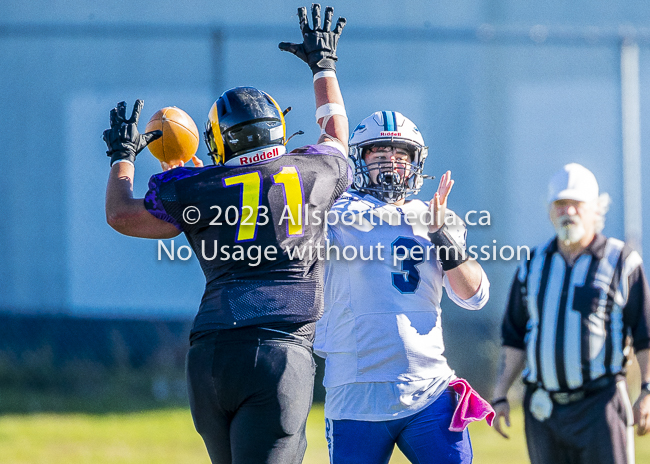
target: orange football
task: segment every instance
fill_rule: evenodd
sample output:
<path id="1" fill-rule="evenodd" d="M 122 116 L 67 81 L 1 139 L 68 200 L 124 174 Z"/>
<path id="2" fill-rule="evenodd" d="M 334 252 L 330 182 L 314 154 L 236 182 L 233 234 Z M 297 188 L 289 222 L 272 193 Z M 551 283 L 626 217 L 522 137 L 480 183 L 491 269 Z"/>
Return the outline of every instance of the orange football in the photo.
<path id="1" fill-rule="evenodd" d="M 169 164 L 176 164 L 180 161 L 187 162 L 195 155 L 199 145 L 199 133 L 196 125 L 191 117 L 182 110 L 176 107 L 167 107 L 160 110 L 154 114 L 147 124 L 145 132 L 160 130 L 164 133 L 161 137 L 148 145 L 148 149 L 158 160 L 163 161 Z"/>

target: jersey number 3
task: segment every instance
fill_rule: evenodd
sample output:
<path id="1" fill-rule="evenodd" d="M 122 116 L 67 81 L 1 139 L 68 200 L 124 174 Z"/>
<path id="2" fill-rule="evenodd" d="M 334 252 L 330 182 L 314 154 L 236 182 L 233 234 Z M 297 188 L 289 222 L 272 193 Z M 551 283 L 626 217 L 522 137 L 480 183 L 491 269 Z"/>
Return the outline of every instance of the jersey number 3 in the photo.
<path id="1" fill-rule="evenodd" d="M 391 243 L 391 255 L 398 253 L 397 258 L 400 262 L 401 266 L 401 272 L 392 272 L 392 284 L 397 290 L 404 294 L 411 294 L 416 292 L 420 282 L 420 275 L 416 266 L 423 262 L 423 258 L 417 259 L 413 258 L 411 251 L 413 247 L 420 246 L 416 240 L 406 237 L 400 237 Z"/>

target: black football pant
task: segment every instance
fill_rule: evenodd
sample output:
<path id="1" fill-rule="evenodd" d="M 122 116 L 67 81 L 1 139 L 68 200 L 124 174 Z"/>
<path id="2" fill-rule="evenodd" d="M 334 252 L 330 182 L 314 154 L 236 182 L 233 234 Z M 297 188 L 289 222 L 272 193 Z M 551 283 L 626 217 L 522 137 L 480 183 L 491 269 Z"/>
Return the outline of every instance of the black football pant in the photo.
<path id="1" fill-rule="evenodd" d="M 203 439 L 213 464 L 298 464 L 302 462 L 307 443 L 305 433 L 306 422 L 312 401 L 315 367 L 310 343 L 298 337 L 281 335 L 262 329 L 239 329 L 219 332 L 196 340 L 189 349 L 187 360 L 188 389 L 192 415 L 196 429 Z"/>
<path id="2" fill-rule="evenodd" d="M 581 400 L 565 405 L 553 404 L 552 416 L 542 422 L 534 418 L 529 411 L 529 407 L 532 388 L 528 387 L 524 398 L 525 426 L 529 456 L 532 464 L 634 464 L 633 417 L 629 398 L 626 391 L 624 381 L 619 381 Z"/>

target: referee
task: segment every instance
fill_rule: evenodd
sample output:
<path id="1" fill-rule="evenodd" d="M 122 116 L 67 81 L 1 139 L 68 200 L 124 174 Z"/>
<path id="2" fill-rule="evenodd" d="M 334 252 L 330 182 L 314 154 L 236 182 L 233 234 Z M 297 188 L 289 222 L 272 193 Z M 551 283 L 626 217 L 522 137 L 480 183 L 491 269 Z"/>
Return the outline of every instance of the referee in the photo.
<path id="1" fill-rule="evenodd" d="M 522 370 L 526 388 L 524 402 L 526 440 L 531 463 L 629 464 L 634 462 L 633 424 L 638 424 L 637 434 L 643 435 L 650 429 L 650 293 L 639 254 L 619 240 L 601 235 L 609 199 L 607 194 L 599 195 L 597 182 L 593 174 L 581 165 L 573 163 L 565 166 L 550 181 L 548 198 L 550 218 L 557 235 L 533 250 L 530 260 L 521 263 L 514 278 L 502 327 L 503 344 L 493 399 L 496 414 L 495 429 L 506 438 L 501 419 L 510 427 L 507 391 Z M 630 337 L 641 369 L 642 391 L 633 409 L 627 396 L 624 370 L 629 354 Z"/>

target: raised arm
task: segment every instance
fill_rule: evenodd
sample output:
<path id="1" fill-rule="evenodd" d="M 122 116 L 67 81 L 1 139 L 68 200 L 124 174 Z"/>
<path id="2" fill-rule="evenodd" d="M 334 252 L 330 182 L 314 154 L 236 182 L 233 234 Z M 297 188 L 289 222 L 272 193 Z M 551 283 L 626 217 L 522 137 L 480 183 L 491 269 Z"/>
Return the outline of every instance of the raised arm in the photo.
<path id="1" fill-rule="evenodd" d="M 468 258 L 465 248 L 465 240 L 466 228 L 464 222 L 455 216 L 454 224 L 450 226 L 446 224 L 447 200 L 455 181 L 451 180 L 451 172 L 447 171 L 441 178 L 438 189 L 429 205 L 429 209 L 431 221 L 429 225 L 429 235 L 432 243 L 438 247 L 438 258 L 441 262 L 444 271 L 455 294 L 465 301 L 477 293 L 481 286 L 483 275 L 482 266 L 476 261 Z"/>
<path id="2" fill-rule="evenodd" d="M 335 64 L 338 59 L 336 55 L 336 49 L 341 32 L 346 23 L 345 18 L 339 18 L 333 30 L 331 28 L 333 13 L 333 7 L 326 7 L 324 20 L 321 28 L 321 8 L 319 4 L 312 4 L 312 20 L 313 28 L 309 27 L 306 7 L 299 7 L 298 13 L 303 42 L 299 44 L 283 42 L 278 45 L 280 49 L 292 53 L 308 64 L 313 74 L 316 105 L 316 120 L 322 130 L 318 142 L 330 141 L 339 143 L 346 154 L 349 129 L 343 99 L 338 83 Z"/>
<path id="3" fill-rule="evenodd" d="M 180 234 L 179 230 L 173 225 L 155 217 L 144 207 L 144 199 L 133 198 L 133 186 L 134 168 L 133 164 L 122 162 L 113 165 L 110 171 L 106 194 L 106 201 L 105 206 L 107 223 L 115 230 L 125 235 L 143 238 L 161 239 L 174 237 Z"/>
<path id="4" fill-rule="evenodd" d="M 180 232 L 175 226 L 155 217 L 146 210 L 143 199 L 133 198 L 133 188 L 134 164 L 137 154 L 145 148 L 149 143 L 162 135 L 162 131 L 155 131 L 144 134 L 139 133 L 137 127 L 139 116 L 143 106 L 142 100 L 136 100 L 131 118 L 126 119 L 126 102 L 120 102 L 110 113 L 110 128 L 105 131 L 103 136 L 108 148 L 107 154 L 111 159 L 111 169 L 107 186 L 105 207 L 107 223 L 115 230 L 125 235 L 146 238 L 169 238 L 177 236 Z"/>

